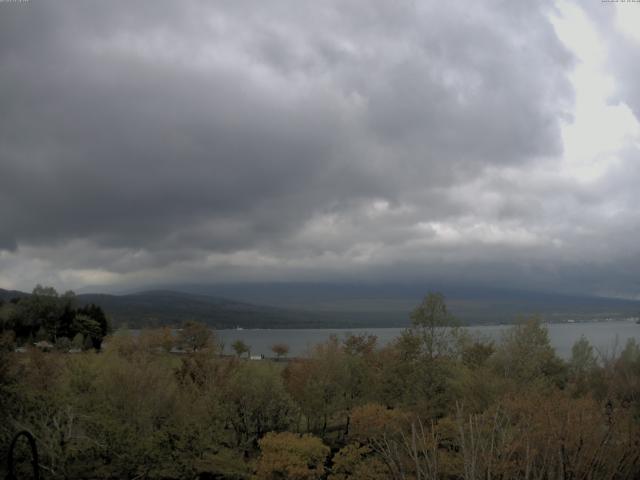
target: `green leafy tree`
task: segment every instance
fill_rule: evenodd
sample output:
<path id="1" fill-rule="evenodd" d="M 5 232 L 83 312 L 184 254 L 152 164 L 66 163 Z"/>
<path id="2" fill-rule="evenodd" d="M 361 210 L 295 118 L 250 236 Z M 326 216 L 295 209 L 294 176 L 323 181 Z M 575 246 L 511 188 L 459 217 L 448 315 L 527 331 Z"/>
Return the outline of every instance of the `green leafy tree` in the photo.
<path id="1" fill-rule="evenodd" d="M 236 444 L 241 447 L 250 450 L 256 446 L 259 438 L 269 431 L 279 431 L 286 430 L 291 424 L 295 406 L 285 388 L 279 367 L 270 362 L 240 362 L 235 369 L 229 370 L 225 378 L 218 382 L 221 407 L 225 413 L 225 417 L 230 425 L 235 435 Z"/>
<path id="2" fill-rule="evenodd" d="M 56 290 L 52 287 L 44 287 L 38 284 L 33 290 L 31 295 L 28 299 L 24 299 L 19 303 L 23 308 L 23 316 L 24 320 L 32 325 L 35 331 L 42 330 L 47 333 L 40 336 L 46 336 L 46 339 L 55 342 L 58 335 L 61 305 L 59 301 L 59 296 Z M 60 332 L 64 334 L 67 332 Z"/>
<path id="3" fill-rule="evenodd" d="M 589 342 L 583 335 L 572 347 L 571 353 L 571 357 L 568 363 L 568 368 L 569 378 L 575 389 L 576 394 L 581 395 L 587 393 L 594 384 L 598 376 L 598 362 L 594 352 L 593 346 Z"/>
<path id="4" fill-rule="evenodd" d="M 102 341 L 102 332 L 100 324 L 93 318 L 85 314 L 77 314 L 74 319 L 73 324 L 73 331 L 80 333 L 84 336 L 84 341 L 83 348 L 87 349 L 94 348 L 98 348 Z"/>
<path id="5" fill-rule="evenodd" d="M 76 349 L 82 349 L 84 345 L 84 336 L 83 334 L 79 332 L 73 338 L 71 342 L 72 347 Z"/>
<path id="6" fill-rule="evenodd" d="M 234 351 L 238 357 L 242 357 L 241 356 L 246 353 L 249 357 L 250 353 L 250 347 L 243 341 L 239 339 L 235 341 L 234 341 L 231 346 Z"/>
<path id="7" fill-rule="evenodd" d="M 593 371 L 598 366 L 597 359 L 595 355 L 593 347 L 589 342 L 584 335 L 572 345 L 571 356 L 569 363 L 569 369 L 572 376 L 577 377 L 583 376 Z"/>
<path id="8" fill-rule="evenodd" d="M 537 318 L 532 318 L 518 325 L 512 327 L 504 334 L 501 344 L 497 350 L 494 359 L 494 365 L 503 376 L 521 384 L 526 384 L 535 380 L 546 380 L 561 386 L 566 380 L 566 365 L 556 356 L 555 351 L 550 342 L 547 328 L 543 326 Z"/>
<path id="9" fill-rule="evenodd" d="M 485 365 L 494 353 L 495 351 L 495 346 L 493 341 L 476 338 L 475 339 L 468 336 L 461 336 L 460 352 L 463 364 L 472 369 L 476 369 Z"/>
<path id="10" fill-rule="evenodd" d="M 445 301 L 444 295 L 438 292 L 433 292 L 427 294 L 422 301 L 414 310 L 411 315 L 412 325 L 412 332 L 421 338 L 427 358 L 433 358 L 445 355 L 451 355 L 454 353 L 458 331 L 457 321 L 449 311 Z"/>
<path id="11" fill-rule="evenodd" d="M 94 349 L 100 349 L 104 337 L 111 332 L 111 325 L 104 311 L 100 306 L 93 304 L 89 304 L 77 309 L 77 315 L 85 315 L 98 323 L 98 329 L 94 329 L 91 337 Z"/>

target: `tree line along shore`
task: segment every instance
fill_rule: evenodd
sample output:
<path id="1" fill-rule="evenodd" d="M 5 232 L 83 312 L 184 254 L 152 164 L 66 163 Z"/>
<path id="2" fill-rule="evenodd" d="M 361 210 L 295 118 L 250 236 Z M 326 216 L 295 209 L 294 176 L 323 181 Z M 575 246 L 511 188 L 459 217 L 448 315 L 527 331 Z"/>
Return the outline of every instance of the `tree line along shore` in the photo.
<path id="1" fill-rule="evenodd" d="M 600 356 L 584 337 L 574 345 L 569 360 L 559 359 L 551 346 L 545 326 L 533 318 L 509 328 L 499 342 L 476 336 L 457 326 L 441 294 L 429 293 L 411 315 L 412 324 L 394 341 L 381 347 L 373 335 L 334 336 L 314 347 L 309 357 L 279 362 L 253 362 L 245 344 L 231 345 L 236 355 L 222 356 L 218 336 L 204 325 L 189 323 L 176 335 L 167 329 L 146 329 L 137 334 L 110 334 L 108 323 L 101 327 L 97 305 L 90 311 L 74 308 L 70 297 L 41 289 L 24 304 L 7 302 L 0 306 L 0 452 L 4 458 L 15 433 L 27 429 L 37 441 L 41 478 L 97 478 L 176 479 L 180 478 L 341 480 L 352 479 L 631 479 L 640 477 L 640 345 L 632 339 L 620 351 Z M 28 338 L 31 345 L 43 337 L 54 346 L 49 352 L 33 346 L 16 354 L 16 340 Z M 30 458 L 24 443 L 15 450 L 17 473 L 27 474 Z M 79 333 L 83 335 L 81 355 L 69 355 L 56 339 L 67 338 L 73 343 Z M 287 356 L 286 338 L 273 349 L 279 359 Z"/>

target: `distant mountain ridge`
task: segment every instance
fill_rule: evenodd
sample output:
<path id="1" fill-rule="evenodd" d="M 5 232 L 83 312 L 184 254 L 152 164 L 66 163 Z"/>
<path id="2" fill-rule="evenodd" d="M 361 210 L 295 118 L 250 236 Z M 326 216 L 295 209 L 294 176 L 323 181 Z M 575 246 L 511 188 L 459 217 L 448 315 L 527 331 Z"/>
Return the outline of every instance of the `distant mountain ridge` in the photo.
<path id="1" fill-rule="evenodd" d="M 214 295 L 254 304 L 268 305 L 294 311 L 310 312 L 332 322 L 345 322 L 345 326 L 408 326 L 410 314 L 428 291 L 442 291 L 452 313 L 463 323 L 512 323 L 520 318 L 536 315 L 547 321 L 556 321 L 635 317 L 640 316 L 640 301 L 634 300 L 564 293 L 526 291 L 473 285 L 412 283 L 397 284 L 272 282 L 268 283 L 171 285 L 171 289 L 197 294 Z"/>
<path id="2" fill-rule="evenodd" d="M 20 298 L 28 296 L 29 294 L 27 293 L 15 290 L 9 290 L 1 289 L 0 287 L 0 300 L 5 301 L 7 301 L 14 298 Z"/>
<path id="3" fill-rule="evenodd" d="M 206 295 L 167 290 L 151 290 L 125 295 L 117 295 L 97 293 L 78 294 L 76 298 L 80 307 L 92 303 L 101 306 L 116 327 L 126 325 L 131 328 L 155 326 L 178 326 L 189 320 L 199 321 L 218 329 L 239 327 L 246 328 L 321 328 L 338 327 L 338 323 L 308 312 L 302 312 L 254 304 Z M 29 296 L 29 293 L 0 289 L 0 299 L 7 301 L 11 299 Z"/>
<path id="4" fill-rule="evenodd" d="M 77 295 L 79 305 L 95 303 L 101 306 L 116 326 L 125 324 L 132 328 L 166 325 L 179 326 L 187 320 L 201 321 L 215 328 L 332 328 L 397 327 L 408 326 L 410 313 L 429 289 L 418 285 L 404 286 L 313 284 L 274 284 L 176 286 L 169 289 L 148 290 L 122 295 L 87 293 Z M 519 318 L 537 315 L 547 321 L 583 320 L 632 317 L 640 317 L 640 301 L 608 298 L 533 292 L 522 292 L 482 288 L 458 287 L 443 289 L 451 312 L 464 323 L 511 323 Z M 0 290 L 0 299 L 6 300 L 10 298 L 30 295 L 25 292 Z"/>
<path id="5" fill-rule="evenodd" d="M 85 294 L 78 295 L 79 303 L 97 303 L 113 318 L 115 324 L 126 324 L 130 327 L 168 325 L 179 325 L 188 320 L 203 322 L 215 328 L 306 328 L 336 326 L 312 315 L 269 306 L 259 305 L 206 295 L 166 290 L 153 290 L 125 295 Z"/>

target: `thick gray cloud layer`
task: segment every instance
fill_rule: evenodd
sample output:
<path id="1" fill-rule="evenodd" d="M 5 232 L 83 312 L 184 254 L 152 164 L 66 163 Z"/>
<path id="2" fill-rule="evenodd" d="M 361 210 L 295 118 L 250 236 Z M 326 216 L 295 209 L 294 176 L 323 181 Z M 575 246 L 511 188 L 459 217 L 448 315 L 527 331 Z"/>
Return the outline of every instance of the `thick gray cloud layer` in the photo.
<path id="1" fill-rule="evenodd" d="M 612 192 L 619 210 L 623 195 L 631 205 L 636 198 L 628 166 L 596 184 L 583 184 L 562 173 L 562 124 L 572 120 L 574 93 L 569 76 L 577 61 L 558 37 L 550 20 L 556 10 L 552 2 L 441 2 L 333 1 L 305 3 L 295 1 L 251 2 L 138 0 L 126 2 L 36 1 L 0 5 L 0 284 L 25 288 L 37 280 L 77 287 L 85 283 L 145 284 L 162 282 L 274 279 L 366 279 L 446 278 L 545 288 L 636 293 L 629 260 L 638 249 L 620 250 L 637 231 L 637 216 L 607 214 Z"/>

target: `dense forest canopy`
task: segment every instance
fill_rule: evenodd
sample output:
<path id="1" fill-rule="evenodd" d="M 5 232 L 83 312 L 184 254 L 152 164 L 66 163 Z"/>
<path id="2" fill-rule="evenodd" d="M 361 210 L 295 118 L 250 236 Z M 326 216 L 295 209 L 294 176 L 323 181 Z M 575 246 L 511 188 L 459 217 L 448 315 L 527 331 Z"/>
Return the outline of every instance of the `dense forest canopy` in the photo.
<path id="1" fill-rule="evenodd" d="M 286 337 L 273 347 L 277 360 L 251 360 L 246 354 L 251 345 L 235 345 L 236 356 L 226 356 L 215 333 L 203 325 L 189 323 L 178 336 L 167 329 L 144 329 L 138 336 L 125 333 L 111 336 L 104 349 L 76 355 L 30 348 L 23 354 L 3 349 L 0 354 L 0 447 L 4 452 L 16 431 L 25 429 L 33 433 L 39 446 L 41 469 L 46 478 L 114 478 L 161 479 L 180 478 L 336 480 L 429 479 L 634 479 L 640 475 L 640 346 L 632 339 L 621 352 L 599 353 L 583 338 L 574 345 L 571 358 L 562 361 L 552 349 L 545 326 L 534 319 L 512 326 L 498 343 L 474 336 L 454 324 L 441 295 L 431 294 L 414 311 L 411 327 L 393 342 L 382 347 L 372 335 L 335 336 L 313 348 L 308 358 L 287 358 Z M 65 296 L 48 295 L 45 300 L 64 303 Z M 21 469 L 28 465 L 27 455 L 19 456 Z"/>
<path id="2" fill-rule="evenodd" d="M 53 346 L 66 351 L 71 347 L 100 349 L 102 341 L 110 330 L 109 322 L 104 312 L 100 306 L 93 304 L 78 307 L 74 292 L 68 291 L 61 295 L 52 287 L 44 287 L 37 284 L 31 295 L 12 298 L 6 301 L 0 300 L 0 335 L 11 336 L 18 345 L 29 344 L 36 342 L 48 342 Z"/>

